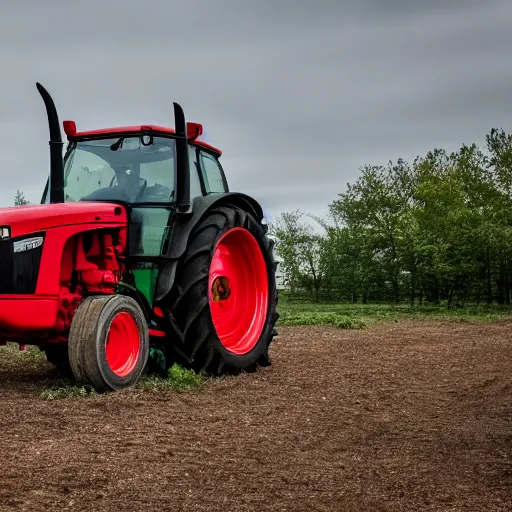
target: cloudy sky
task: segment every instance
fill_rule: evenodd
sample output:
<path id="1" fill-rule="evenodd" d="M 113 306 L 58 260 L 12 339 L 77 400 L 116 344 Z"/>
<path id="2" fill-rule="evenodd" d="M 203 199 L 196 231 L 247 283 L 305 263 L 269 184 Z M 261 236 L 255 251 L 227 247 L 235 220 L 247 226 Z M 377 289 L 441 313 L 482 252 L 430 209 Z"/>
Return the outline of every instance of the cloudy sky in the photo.
<path id="1" fill-rule="evenodd" d="M 222 161 L 232 189 L 248 192 L 259 200 L 270 215 L 296 208 L 322 216 L 327 206 L 358 174 L 358 168 L 366 163 L 384 164 L 399 157 L 410 159 L 438 146 L 454 151 L 463 143 L 481 142 L 493 126 L 512 132 L 512 67 L 510 62 L 512 2 L 505 0 L 272 0 L 148 0 L 89 0 L 85 2 L 49 0 L 3 0 L 0 18 L 0 144 L 1 166 L 0 205 L 10 205 L 18 188 L 33 202 L 38 202 L 48 173 L 48 137 L 44 105 L 34 85 L 38 80 L 53 94 L 61 120 L 74 119 L 80 129 L 143 123 L 173 125 L 172 101 L 181 102 L 188 119 L 204 123 L 208 141 L 224 149 Z"/>

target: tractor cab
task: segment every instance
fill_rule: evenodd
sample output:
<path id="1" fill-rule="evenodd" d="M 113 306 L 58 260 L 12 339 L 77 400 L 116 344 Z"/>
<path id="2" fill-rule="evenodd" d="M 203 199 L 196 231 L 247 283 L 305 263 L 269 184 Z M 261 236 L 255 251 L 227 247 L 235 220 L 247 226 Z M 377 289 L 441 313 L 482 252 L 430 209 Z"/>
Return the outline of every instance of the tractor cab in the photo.
<path id="1" fill-rule="evenodd" d="M 156 137 L 152 135 L 128 136 L 121 135 L 97 140 L 78 140 L 71 144 L 65 158 L 64 177 L 65 202 L 102 200 L 111 201 L 122 201 L 130 204 L 145 203 L 158 203 L 169 204 L 173 199 L 175 188 L 176 160 L 175 140 L 168 138 Z"/>
<path id="2" fill-rule="evenodd" d="M 222 151 L 196 138 L 202 133 L 202 125 L 195 123 L 187 123 L 187 155 L 185 168 L 180 173 L 176 133 L 173 129 L 156 126 L 134 126 L 83 132 L 77 132 L 74 121 L 64 121 L 63 126 L 69 142 L 64 155 L 63 184 L 64 202 L 94 201 L 118 202 L 127 206 L 130 219 L 129 227 L 130 231 L 128 255 L 137 259 L 154 258 L 162 255 L 168 234 L 169 217 L 176 210 L 177 190 L 184 181 L 188 183 L 190 200 L 213 193 L 228 192 L 228 187 L 224 173 L 218 159 Z M 47 185 L 42 203 L 51 203 L 49 187 Z"/>

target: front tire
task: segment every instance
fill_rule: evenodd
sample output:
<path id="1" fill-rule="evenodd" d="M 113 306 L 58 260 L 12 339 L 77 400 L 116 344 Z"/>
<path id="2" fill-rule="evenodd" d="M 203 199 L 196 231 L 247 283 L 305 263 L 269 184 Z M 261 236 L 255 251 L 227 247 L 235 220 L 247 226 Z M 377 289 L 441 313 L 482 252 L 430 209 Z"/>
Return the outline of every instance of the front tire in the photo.
<path id="1" fill-rule="evenodd" d="M 142 310 L 133 298 L 121 295 L 112 295 L 108 296 L 94 296 L 86 298 L 78 307 L 73 319 L 68 340 L 68 348 L 70 365 L 76 380 L 84 384 L 90 384 L 99 392 L 117 390 L 134 386 L 137 382 L 145 369 L 149 354 L 149 338 L 147 322 Z"/>
<path id="2" fill-rule="evenodd" d="M 250 213 L 233 206 L 219 206 L 208 212 L 190 234 L 188 246 L 178 265 L 176 282 L 168 310 L 168 315 L 177 335 L 174 345 L 179 363 L 197 371 L 216 375 L 254 370 L 258 365 L 267 366 L 271 365 L 268 350 L 276 331 L 274 327 L 278 318 L 275 273 L 276 266 L 273 255 L 273 241 L 266 237 L 265 229 Z"/>

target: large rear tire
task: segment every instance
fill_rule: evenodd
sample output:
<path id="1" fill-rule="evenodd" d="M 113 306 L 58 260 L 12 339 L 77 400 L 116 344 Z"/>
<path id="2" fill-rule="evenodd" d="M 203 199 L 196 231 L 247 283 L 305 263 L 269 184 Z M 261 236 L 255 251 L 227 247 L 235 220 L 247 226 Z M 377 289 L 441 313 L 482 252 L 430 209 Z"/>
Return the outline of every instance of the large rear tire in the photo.
<path id="1" fill-rule="evenodd" d="M 112 295 L 108 296 L 94 296 L 86 298 L 78 307 L 73 319 L 68 340 L 68 348 L 70 365 L 76 380 L 84 384 L 90 384 L 99 392 L 122 389 L 134 386 L 137 382 L 145 369 L 149 353 L 149 338 L 147 322 L 142 310 L 134 299 L 121 295 Z"/>
<path id="2" fill-rule="evenodd" d="M 208 211 L 190 235 L 187 248 L 178 265 L 176 282 L 166 309 L 176 335 L 174 346 L 178 362 L 196 371 L 216 375 L 255 370 L 258 365 L 267 366 L 271 365 L 268 349 L 276 333 L 274 327 L 278 318 L 275 276 L 276 265 L 273 255 L 273 240 L 266 237 L 266 229 L 249 213 L 234 206 L 220 206 Z"/>

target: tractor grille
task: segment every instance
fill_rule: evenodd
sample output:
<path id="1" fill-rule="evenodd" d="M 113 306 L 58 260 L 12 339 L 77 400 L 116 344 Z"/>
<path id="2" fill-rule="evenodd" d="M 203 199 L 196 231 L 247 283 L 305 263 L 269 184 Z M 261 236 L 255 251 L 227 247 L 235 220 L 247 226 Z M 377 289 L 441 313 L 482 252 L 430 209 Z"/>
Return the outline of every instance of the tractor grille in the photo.
<path id="1" fill-rule="evenodd" d="M 44 239 L 44 234 L 32 234 L 29 236 L 25 236 L 13 239 L 4 240 L 0 240 L 0 294 L 34 294 L 36 288 Z"/>

